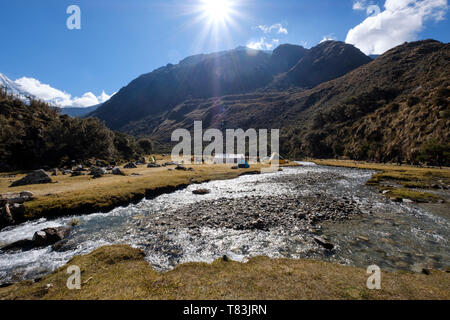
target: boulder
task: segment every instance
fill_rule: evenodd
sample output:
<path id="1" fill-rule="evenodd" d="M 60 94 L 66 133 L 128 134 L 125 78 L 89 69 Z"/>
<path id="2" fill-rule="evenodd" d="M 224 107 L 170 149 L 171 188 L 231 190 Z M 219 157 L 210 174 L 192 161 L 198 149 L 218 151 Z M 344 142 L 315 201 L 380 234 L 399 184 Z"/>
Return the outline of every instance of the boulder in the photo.
<path id="1" fill-rule="evenodd" d="M 80 171 L 73 171 L 71 175 L 71 177 L 82 176 L 86 175 L 85 174 L 84 172 Z"/>
<path id="2" fill-rule="evenodd" d="M 187 168 L 181 165 L 176 165 L 178 166 L 174 169 L 181 171 L 187 171 Z"/>
<path id="3" fill-rule="evenodd" d="M 32 172 L 27 175 L 21 179 L 16 181 L 12 183 L 10 187 L 22 186 L 27 185 L 38 184 L 42 184 L 51 183 L 52 181 L 50 177 L 44 170 L 40 169 Z"/>
<path id="4" fill-rule="evenodd" d="M 2 251 L 26 251 L 31 250 L 37 248 L 49 246 L 54 244 L 62 240 L 67 237 L 70 233 L 70 229 L 66 227 L 58 227 L 54 228 L 47 228 L 40 231 L 36 232 L 31 240 L 27 239 L 21 240 L 8 245 L 1 248 Z"/>
<path id="5" fill-rule="evenodd" d="M 125 173 L 119 168 L 117 167 L 112 169 L 112 174 L 115 175 L 120 175 L 125 176 Z"/>
<path id="6" fill-rule="evenodd" d="M 57 242 L 62 240 L 68 236 L 70 232 L 70 229 L 65 227 L 57 227 L 55 228 L 47 228 L 42 230 L 35 233 L 32 240 L 34 243 L 35 247 L 43 247 L 55 244 Z"/>
<path id="7" fill-rule="evenodd" d="M 19 193 L 11 193 L 1 194 L 0 196 L 0 200 L 4 200 L 11 204 L 19 203 L 20 204 L 29 201 L 33 199 L 34 195 L 32 192 L 27 191 L 23 191 Z"/>
<path id="8" fill-rule="evenodd" d="M 161 167 L 161 165 L 154 163 L 150 163 L 146 166 L 149 168 L 156 168 Z"/>
<path id="9" fill-rule="evenodd" d="M 13 224 L 14 224 L 14 220 L 12 215 L 11 212 L 9 205 L 6 201 L 0 201 L 0 228 L 6 226 Z"/>
<path id="10" fill-rule="evenodd" d="M 143 165 L 147 164 L 147 162 L 144 156 L 143 158 L 139 159 L 136 164 L 139 165 Z"/>
<path id="11" fill-rule="evenodd" d="M 93 167 L 92 169 L 91 167 L 90 175 L 94 176 L 92 177 L 94 178 L 98 178 L 102 177 L 108 173 L 105 169 L 97 167 Z"/>
<path id="12" fill-rule="evenodd" d="M 136 164 L 133 162 L 131 162 L 127 164 L 123 167 L 126 169 L 133 169 L 137 168 Z"/>

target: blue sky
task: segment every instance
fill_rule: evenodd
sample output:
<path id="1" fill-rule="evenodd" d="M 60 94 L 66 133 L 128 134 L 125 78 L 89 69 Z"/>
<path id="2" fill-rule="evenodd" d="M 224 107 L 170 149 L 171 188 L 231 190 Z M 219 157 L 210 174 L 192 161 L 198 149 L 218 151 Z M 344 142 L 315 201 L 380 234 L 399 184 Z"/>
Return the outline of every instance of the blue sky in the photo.
<path id="1" fill-rule="evenodd" d="M 181 59 L 190 55 L 230 49 L 243 45 L 266 49 L 275 48 L 278 43 L 294 43 L 310 47 L 315 45 L 325 38 L 340 40 L 354 44 L 367 53 L 379 53 L 405 41 L 432 38 L 448 43 L 450 26 L 447 17 L 447 0 L 313 0 L 158 0 L 0 0 L 0 27 L 2 34 L 0 57 L 0 72 L 14 80 L 25 77 L 21 85 L 38 85 L 40 90 L 47 90 L 42 83 L 70 94 L 71 99 L 82 96 L 89 91 L 98 97 L 104 90 L 109 96 L 138 76 L 170 62 L 175 64 Z M 81 30 L 68 30 L 66 26 L 67 15 L 66 10 L 69 5 L 78 5 L 81 10 Z M 214 20 L 204 1 L 229 1 L 227 18 L 220 16 Z M 378 5 L 379 11 L 368 11 L 371 5 Z M 38 83 L 31 84 L 25 79 L 38 79 Z"/>

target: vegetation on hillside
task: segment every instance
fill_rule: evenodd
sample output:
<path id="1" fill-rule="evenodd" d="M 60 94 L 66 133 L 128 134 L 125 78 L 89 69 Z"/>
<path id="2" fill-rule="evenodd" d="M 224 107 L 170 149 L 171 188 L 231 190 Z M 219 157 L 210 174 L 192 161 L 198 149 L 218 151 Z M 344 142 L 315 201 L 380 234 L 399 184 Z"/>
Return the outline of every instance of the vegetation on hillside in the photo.
<path id="1" fill-rule="evenodd" d="M 206 99 L 187 100 L 165 114 L 147 121 L 132 123 L 125 129 L 137 136 L 149 135 L 155 141 L 170 145 L 170 134 L 177 128 L 192 129 L 194 121 L 202 120 L 204 129 L 210 128 L 225 129 L 247 128 L 281 129 L 280 150 L 284 156 L 295 158 L 309 157 L 316 158 L 348 158 L 358 160 L 375 160 L 382 163 L 387 161 L 449 165 L 450 117 L 450 81 L 449 77 L 450 63 L 450 45 L 431 40 L 403 44 L 387 52 L 376 60 L 364 65 L 340 78 L 322 84 L 312 89 L 293 88 L 282 91 L 275 90 Z"/>
<path id="2" fill-rule="evenodd" d="M 27 103 L 7 93 L 6 89 L 0 89 L 0 170 L 36 169 L 42 167 L 59 167 L 71 165 L 73 161 L 80 163 L 92 158 L 113 161 L 138 157 L 143 151 L 136 142 L 134 138 L 122 133 L 114 133 L 96 118 L 72 118 L 66 115 L 61 115 L 58 110 L 41 101 L 30 99 Z"/>

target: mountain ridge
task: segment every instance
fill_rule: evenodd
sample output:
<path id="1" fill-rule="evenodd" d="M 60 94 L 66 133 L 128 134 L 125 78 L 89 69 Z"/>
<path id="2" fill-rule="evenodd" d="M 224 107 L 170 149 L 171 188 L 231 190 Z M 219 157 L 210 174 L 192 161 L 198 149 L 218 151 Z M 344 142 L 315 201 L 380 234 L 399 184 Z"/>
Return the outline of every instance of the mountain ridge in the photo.
<path id="1" fill-rule="evenodd" d="M 115 130 L 121 130 L 133 123 L 145 119 L 151 122 L 184 101 L 195 99 L 202 99 L 233 94 L 243 94 L 261 90 L 271 90 L 271 85 L 277 75 L 290 71 L 293 66 L 315 48 L 307 49 L 300 46 L 284 44 L 278 47 L 271 54 L 261 51 L 242 47 L 232 50 L 209 54 L 195 55 L 182 60 L 178 65 L 169 64 L 139 77 L 123 88 L 106 103 L 90 115 L 105 121 L 107 125 Z M 344 48 L 353 48 L 351 54 L 363 55 L 366 60 L 356 59 L 355 65 L 348 66 L 348 72 L 361 63 L 369 63 L 371 59 L 352 46 L 344 43 L 331 41 L 320 45 L 323 50 L 338 43 L 338 49 L 331 48 L 332 52 Z M 329 64 L 346 57 L 337 51 L 333 56 L 336 60 L 327 60 Z M 325 75 L 323 79 L 328 80 L 333 78 L 337 75 Z"/>

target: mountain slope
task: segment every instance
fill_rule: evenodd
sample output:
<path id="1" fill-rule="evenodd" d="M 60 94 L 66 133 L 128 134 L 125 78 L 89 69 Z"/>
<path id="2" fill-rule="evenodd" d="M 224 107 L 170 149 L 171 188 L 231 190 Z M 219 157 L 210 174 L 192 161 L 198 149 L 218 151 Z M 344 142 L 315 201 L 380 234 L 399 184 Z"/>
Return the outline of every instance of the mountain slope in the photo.
<path id="1" fill-rule="evenodd" d="M 424 144 L 435 140 L 438 144 L 447 145 L 450 137 L 449 103 L 450 91 L 450 45 L 431 40 L 403 44 L 387 52 L 376 60 L 357 69 L 340 78 L 322 84 L 310 90 L 293 89 L 286 91 L 249 94 L 199 100 L 186 101 L 156 121 L 160 124 L 153 129 L 151 135 L 155 140 L 169 144 L 171 132 L 178 128 L 192 129 L 194 120 L 203 120 L 204 129 L 210 127 L 220 129 L 223 122 L 227 128 L 280 128 L 282 136 L 281 142 L 282 151 L 285 155 L 322 157 L 346 156 L 356 159 L 368 159 L 373 157 L 389 160 L 400 158 L 413 160 Z M 139 123 L 129 130 L 135 134 L 141 134 L 149 130 L 143 123 Z"/>
<path id="2" fill-rule="evenodd" d="M 261 51 L 240 47 L 234 50 L 204 55 L 198 55 L 187 58 L 176 65 L 168 65 L 140 77 L 121 90 L 100 108 L 91 114 L 106 122 L 109 127 L 117 130 L 132 131 L 137 122 L 145 121 L 148 129 L 145 133 L 150 133 L 154 125 L 163 114 L 170 111 L 177 105 L 185 101 L 195 99 L 202 99 L 227 95 L 248 93 L 263 89 L 269 88 L 275 77 L 286 72 L 296 72 L 295 68 L 299 61 L 305 61 L 299 66 L 307 71 L 322 72 L 322 77 L 315 76 L 311 81 L 306 81 L 311 75 L 307 73 L 303 74 L 303 81 L 298 81 L 298 86 L 308 85 L 313 82 L 332 79 L 361 65 L 372 60 L 352 46 L 346 45 L 341 49 L 341 43 L 331 41 L 310 50 L 294 45 L 281 45 L 271 54 Z M 318 62 L 314 59 L 308 57 L 317 57 L 321 51 L 329 56 Z M 335 64 L 340 66 L 335 72 Z M 328 68 L 332 73 L 325 72 Z"/>
<path id="3" fill-rule="evenodd" d="M 372 61 L 372 59 L 365 55 L 358 49 L 351 45 L 342 42 L 334 41 L 326 41 L 308 51 L 297 63 L 296 65 L 285 74 L 282 75 L 275 81 L 274 86 L 280 88 L 285 88 L 293 86 L 299 87 L 310 88 L 327 81 L 340 77 L 357 68 Z"/>

